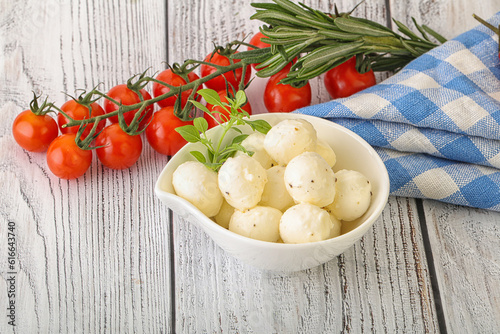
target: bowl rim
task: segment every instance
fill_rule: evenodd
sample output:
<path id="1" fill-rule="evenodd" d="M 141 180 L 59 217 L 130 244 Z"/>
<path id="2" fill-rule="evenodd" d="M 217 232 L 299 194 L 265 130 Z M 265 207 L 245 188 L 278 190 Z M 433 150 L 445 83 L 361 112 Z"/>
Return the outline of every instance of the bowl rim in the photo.
<path id="1" fill-rule="evenodd" d="M 323 240 L 303 243 L 288 243 L 272 242 L 255 239 L 240 235 L 225 228 L 213 220 L 202 213 L 198 208 L 188 201 L 175 194 L 160 189 L 160 185 L 162 178 L 169 168 L 170 163 L 179 152 L 187 150 L 193 144 L 189 143 L 182 147 L 180 151 L 170 158 L 160 173 L 155 184 L 154 192 L 159 197 L 163 196 L 183 204 L 191 209 L 190 211 L 198 218 L 200 224 L 206 224 L 206 228 L 219 230 L 223 235 L 237 240 L 242 242 L 279 249 L 293 248 L 294 250 L 305 248 L 315 247 L 334 242 L 340 242 L 346 239 L 351 240 L 358 239 L 372 226 L 386 206 L 389 197 L 390 183 L 388 172 L 384 163 L 378 154 L 371 145 L 366 142 L 363 138 L 354 132 L 334 122 L 318 116 L 294 113 L 265 113 L 261 114 L 250 115 L 250 119 L 258 119 L 272 117 L 296 118 L 313 119 L 320 122 L 324 121 L 353 137 L 370 152 L 376 162 L 381 168 L 382 176 L 380 174 L 379 199 L 377 206 L 371 214 L 363 219 L 364 221 L 360 225 L 349 231 L 336 237 Z M 213 133 L 218 130 L 219 126 L 208 130 L 206 134 Z M 198 227 L 203 229 L 203 225 Z M 371 205 L 375 204 L 372 201 Z"/>

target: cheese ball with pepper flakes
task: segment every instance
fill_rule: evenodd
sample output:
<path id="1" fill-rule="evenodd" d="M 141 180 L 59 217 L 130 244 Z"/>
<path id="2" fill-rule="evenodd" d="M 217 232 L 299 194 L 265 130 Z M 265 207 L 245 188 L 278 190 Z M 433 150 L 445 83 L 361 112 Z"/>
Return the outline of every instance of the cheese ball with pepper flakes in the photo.
<path id="1" fill-rule="evenodd" d="M 223 198 L 218 186 L 217 173 L 210 169 L 200 162 L 196 161 L 187 161 L 180 165 L 173 174 L 172 179 L 172 184 L 177 195 L 193 204 L 197 208 L 208 217 L 214 217 L 219 211 L 223 202 Z"/>
<path id="2" fill-rule="evenodd" d="M 279 225 L 282 214 L 282 212 L 274 208 L 262 206 L 257 206 L 251 209 L 242 211 L 236 209 L 231 218 L 229 225 L 229 230 L 235 233 L 254 239 L 272 242 L 277 242 L 279 238 Z"/>
<path id="3" fill-rule="evenodd" d="M 284 178 L 286 188 L 296 203 L 308 203 L 322 207 L 332 203 L 335 196 L 335 175 L 329 164 L 316 152 L 306 152 L 294 157 L 286 167 Z"/>
<path id="4" fill-rule="evenodd" d="M 370 204 L 372 195 L 371 190 L 371 183 L 362 173 L 352 170 L 341 170 L 335 173 L 336 179 L 336 192 L 334 202 L 326 206 L 326 209 L 339 219 L 345 221 L 351 221 L 360 217 L 366 212 Z"/>
<path id="5" fill-rule="evenodd" d="M 274 166 L 266 171 L 267 173 L 268 181 L 264 187 L 264 191 L 262 195 L 261 201 L 258 205 L 269 206 L 275 208 L 281 211 L 284 211 L 295 204 L 294 200 L 290 195 L 286 188 L 284 178 L 285 166 Z"/>
<path id="6" fill-rule="evenodd" d="M 317 143 L 317 134 L 312 124 L 303 119 L 287 119 L 273 126 L 266 135 L 264 141 L 264 147 L 270 156 L 280 165 L 286 165 L 296 156 L 307 151 L 315 151 Z"/>
<path id="7" fill-rule="evenodd" d="M 303 243 L 319 241 L 328 239 L 331 236 L 333 225 L 330 215 L 327 211 L 317 206 L 310 204 L 304 203 L 293 206 L 283 213 L 281 218 L 279 227 L 280 231 L 280 235 L 284 243 Z"/>
<path id="8" fill-rule="evenodd" d="M 253 152 L 252 158 L 256 160 L 266 169 L 270 168 L 277 164 L 268 154 L 264 147 L 264 143 L 265 135 L 259 132 L 254 132 L 242 141 L 241 144 L 247 151 Z M 241 151 L 238 151 L 235 155 L 236 156 L 247 154 Z"/>
<path id="9" fill-rule="evenodd" d="M 231 206 L 241 211 L 255 207 L 260 201 L 267 179 L 267 175 L 266 171 L 258 161 L 247 155 L 241 155 L 236 157 L 227 159 L 219 170 L 218 177 L 219 187 L 223 196 Z"/>

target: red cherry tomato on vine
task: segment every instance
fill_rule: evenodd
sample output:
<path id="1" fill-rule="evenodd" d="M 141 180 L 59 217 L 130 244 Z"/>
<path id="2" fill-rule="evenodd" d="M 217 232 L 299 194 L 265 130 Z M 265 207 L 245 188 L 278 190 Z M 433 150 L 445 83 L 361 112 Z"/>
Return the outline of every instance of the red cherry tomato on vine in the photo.
<path id="1" fill-rule="evenodd" d="M 106 127 L 98 136 L 95 142 L 95 146 L 103 146 L 96 149 L 97 156 L 103 165 L 109 168 L 116 169 L 125 169 L 130 167 L 136 163 L 140 156 L 142 151 L 142 140 L 139 134 L 132 136 L 123 131 L 117 122 Z"/>
<path id="2" fill-rule="evenodd" d="M 110 89 L 107 95 L 118 102 L 122 103 L 124 105 L 131 105 L 136 104 L 141 102 L 141 100 L 137 93 L 132 90 L 128 88 L 126 84 L 120 84 Z M 154 105 L 151 104 L 145 108 L 145 109 L 142 113 L 146 115 L 140 123 L 139 129 L 142 129 L 150 120 L 154 110 Z M 106 113 L 110 113 L 118 110 L 118 107 L 119 106 L 107 99 L 105 99 L 103 105 Z M 138 109 L 134 109 L 123 114 L 126 124 L 130 125 Z M 150 100 L 151 96 L 145 89 L 141 89 L 140 92 L 144 100 Z M 112 123 L 118 123 L 118 116 L 112 116 L 108 118 Z"/>
<path id="3" fill-rule="evenodd" d="M 270 46 L 271 45 L 261 40 L 263 38 L 267 38 L 263 33 L 259 31 L 252 37 L 249 43 L 250 44 L 255 46 L 259 48 L 265 48 Z M 252 50 L 255 48 L 249 47 L 248 46 L 248 50 Z"/>
<path id="4" fill-rule="evenodd" d="M 286 77 L 290 68 L 287 66 L 281 71 L 269 78 L 264 91 L 264 103 L 269 113 L 270 112 L 291 112 L 297 109 L 310 105 L 312 98 L 311 87 L 309 83 L 300 88 L 296 88 L 286 84 L 279 83 L 282 79 Z"/>
<path id="5" fill-rule="evenodd" d="M 12 129 L 13 137 L 20 146 L 25 149 L 32 152 L 42 152 L 46 151 L 50 144 L 58 135 L 59 130 L 56 122 L 50 115 L 36 115 L 30 110 L 25 110 L 16 117 L 13 123 Z"/>
<path id="6" fill-rule="evenodd" d="M 356 70 L 356 58 L 355 56 L 340 65 L 326 72 L 324 79 L 325 86 L 330 95 L 333 99 L 347 97 L 376 84 L 376 81 L 373 70 L 371 70 L 365 73 L 361 74 Z"/>
<path id="7" fill-rule="evenodd" d="M 226 122 L 229 117 L 229 113 L 223 108 L 219 106 L 215 106 L 207 103 L 206 107 L 211 111 L 217 111 L 211 115 L 217 119 L 215 121 L 208 113 L 204 113 L 204 118 L 206 119 L 209 126 L 209 129 L 222 123 Z M 218 92 L 221 102 L 226 103 L 228 102 L 227 98 L 227 94 L 226 89 Z M 247 103 L 241 108 L 245 111 L 250 115 L 252 115 L 252 109 L 250 104 L 247 100 Z"/>
<path id="8" fill-rule="evenodd" d="M 91 110 L 89 116 L 89 109 L 73 100 L 69 100 L 61 106 L 61 110 L 62 110 L 72 118 L 76 120 L 81 120 L 106 114 L 105 113 L 104 110 L 100 105 L 95 102 L 91 104 Z M 68 123 L 68 119 L 61 113 L 59 113 L 57 119 L 60 129 L 63 134 L 70 133 L 76 134 L 79 130 L 79 126 L 64 127 L 62 126 Z M 92 128 L 94 123 L 90 123 L 85 126 L 85 130 L 83 131 L 82 138 L 86 138 Z M 96 132 L 97 133 L 104 128 L 106 123 L 106 119 L 99 122 Z"/>
<path id="9" fill-rule="evenodd" d="M 174 115 L 174 106 L 168 106 L 161 109 L 154 114 L 151 122 L 145 131 L 146 137 L 149 143 L 153 148 L 153 149 L 161 154 L 172 156 L 183 146 L 188 142 L 175 130 L 175 128 L 194 123 L 191 121 L 183 121 Z"/>
<path id="10" fill-rule="evenodd" d="M 238 86 L 242 78 L 243 70 L 242 68 L 235 69 L 237 70 L 227 72 L 214 78 L 210 80 L 205 83 L 206 87 L 217 91 L 226 90 L 226 79 L 229 86 L 236 89 Z M 224 56 L 217 53 L 213 54 L 208 54 L 204 61 L 214 64 L 222 66 L 226 66 L 230 65 L 230 60 L 225 56 Z M 201 66 L 201 76 L 205 77 L 213 73 L 217 70 L 215 67 L 209 65 L 203 64 Z M 251 74 L 251 66 L 246 67 L 244 82 L 246 84 L 249 82 Z M 235 58 L 234 63 L 238 63 L 240 60 Z"/>
<path id="11" fill-rule="evenodd" d="M 48 166 L 52 173 L 56 176 L 63 179 L 74 179 L 80 177 L 87 171 L 91 164 L 92 160 L 92 150 L 83 150 L 78 147 L 75 142 L 76 134 L 68 133 L 60 136 L 53 140 L 48 149 L 46 157 Z"/>
<path id="12" fill-rule="evenodd" d="M 188 82 L 179 75 L 174 73 L 170 68 L 159 73 L 156 79 L 170 85 L 175 86 L 179 86 L 184 85 Z M 153 92 L 154 98 L 169 92 L 170 88 L 164 85 L 154 82 L 153 85 Z M 177 99 L 177 94 L 168 98 L 158 101 L 157 103 L 161 108 L 168 106 L 174 106 Z M 187 102 L 192 90 L 191 88 L 190 90 L 182 91 L 181 96 L 181 107 L 183 108 Z M 191 72 L 187 74 L 190 83 L 191 82 L 199 79 L 199 76 L 195 72 Z M 196 100 L 200 100 L 202 98 L 196 94 Z M 198 89 L 202 89 L 201 85 Z"/>

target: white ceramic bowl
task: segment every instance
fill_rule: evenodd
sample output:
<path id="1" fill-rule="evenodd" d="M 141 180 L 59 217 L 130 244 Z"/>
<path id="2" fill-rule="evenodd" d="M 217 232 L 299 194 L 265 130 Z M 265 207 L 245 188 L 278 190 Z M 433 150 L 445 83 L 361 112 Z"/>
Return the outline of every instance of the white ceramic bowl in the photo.
<path id="1" fill-rule="evenodd" d="M 155 185 L 155 192 L 159 199 L 163 202 L 177 214 L 200 227 L 223 249 L 235 257 L 257 268 L 276 271 L 297 271 L 315 267 L 332 259 L 350 247 L 364 235 L 378 218 L 387 203 L 389 192 L 389 180 L 387 171 L 383 162 L 373 148 L 360 137 L 351 131 L 330 121 L 320 118 L 306 115 L 286 113 L 252 115 L 251 119 L 264 119 L 272 125 L 276 124 L 282 120 L 292 118 L 303 118 L 313 124 L 318 133 L 318 137 L 331 145 L 337 156 L 337 162 L 333 170 L 350 169 L 363 173 L 372 183 L 372 201 L 368 211 L 360 218 L 350 223 L 343 223 L 342 235 L 334 238 L 322 241 L 302 244 L 293 244 L 273 243 L 251 239 L 232 232 L 222 227 L 204 215 L 194 206 L 187 201 L 175 195 L 172 183 L 172 174 L 179 165 L 188 160 L 194 160 L 190 153 L 193 149 L 202 150 L 201 144 L 188 144 L 173 156 L 161 173 Z M 219 138 L 221 127 L 215 127 L 206 133 L 212 138 Z M 243 132 L 250 133 L 250 128 L 242 127 Z"/>

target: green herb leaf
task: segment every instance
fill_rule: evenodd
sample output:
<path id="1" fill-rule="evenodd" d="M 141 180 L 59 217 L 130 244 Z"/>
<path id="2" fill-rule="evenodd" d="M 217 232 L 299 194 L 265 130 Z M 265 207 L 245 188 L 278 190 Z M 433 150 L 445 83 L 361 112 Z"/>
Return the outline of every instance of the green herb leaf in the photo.
<path id="1" fill-rule="evenodd" d="M 210 113 L 209 112 L 208 108 L 204 105 L 197 101 L 191 100 L 190 102 L 197 108 L 201 110 L 206 113 Z"/>
<path id="2" fill-rule="evenodd" d="M 422 25 L 422 28 L 428 33 L 441 43 L 444 43 L 448 40 L 440 34 L 435 31 L 429 27 L 425 25 Z"/>
<path id="3" fill-rule="evenodd" d="M 247 98 L 244 92 L 244 91 L 239 90 L 236 94 L 235 99 L 236 108 L 240 108 L 242 106 L 247 102 Z"/>
<path id="4" fill-rule="evenodd" d="M 241 134 L 243 135 L 239 135 L 233 138 L 231 145 L 235 144 L 239 144 L 249 136 L 246 134 Z"/>
<path id="5" fill-rule="evenodd" d="M 263 120 L 244 120 L 245 123 L 249 125 L 255 131 L 265 134 L 271 129 L 271 126 L 267 121 Z"/>
<path id="6" fill-rule="evenodd" d="M 198 117 L 193 120 L 193 123 L 195 127 L 198 131 L 203 133 L 204 132 L 208 130 L 208 123 L 204 117 Z"/>
<path id="7" fill-rule="evenodd" d="M 336 26 L 343 31 L 350 33 L 361 34 L 365 35 L 378 37 L 385 36 L 394 36 L 394 33 L 385 29 L 379 28 L 373 25 L 343 17 L 339 17 L 334 20 Z"/>
<path id="8" fill-rule="evenodd" d="M 187 125 L 180 127 L 178 127 L 174 130 L 176 131 L 187 141 L 191 143 L 195 143 L 199 141 L 200 141 L 200 135 L 198 130 L 192 125 Z"/>
<path id="9" fill-rule="evenodd" d="M 221 102 L 220 97 L 216 91 L 215 90 L 207 89 L 200 89 L 198 92 L 198 94 L 202 96 L 205 100 L 208 103 L 214 105 L 221 105 Z"/>
<path id="10" fill-rule="evenodd" d="M 201 152 L 197 151 L 190 151 L 190 154 L 194 156 L 198 161 L 204 164 L 206 163 L 206 159 L 204 155 Z"/>

